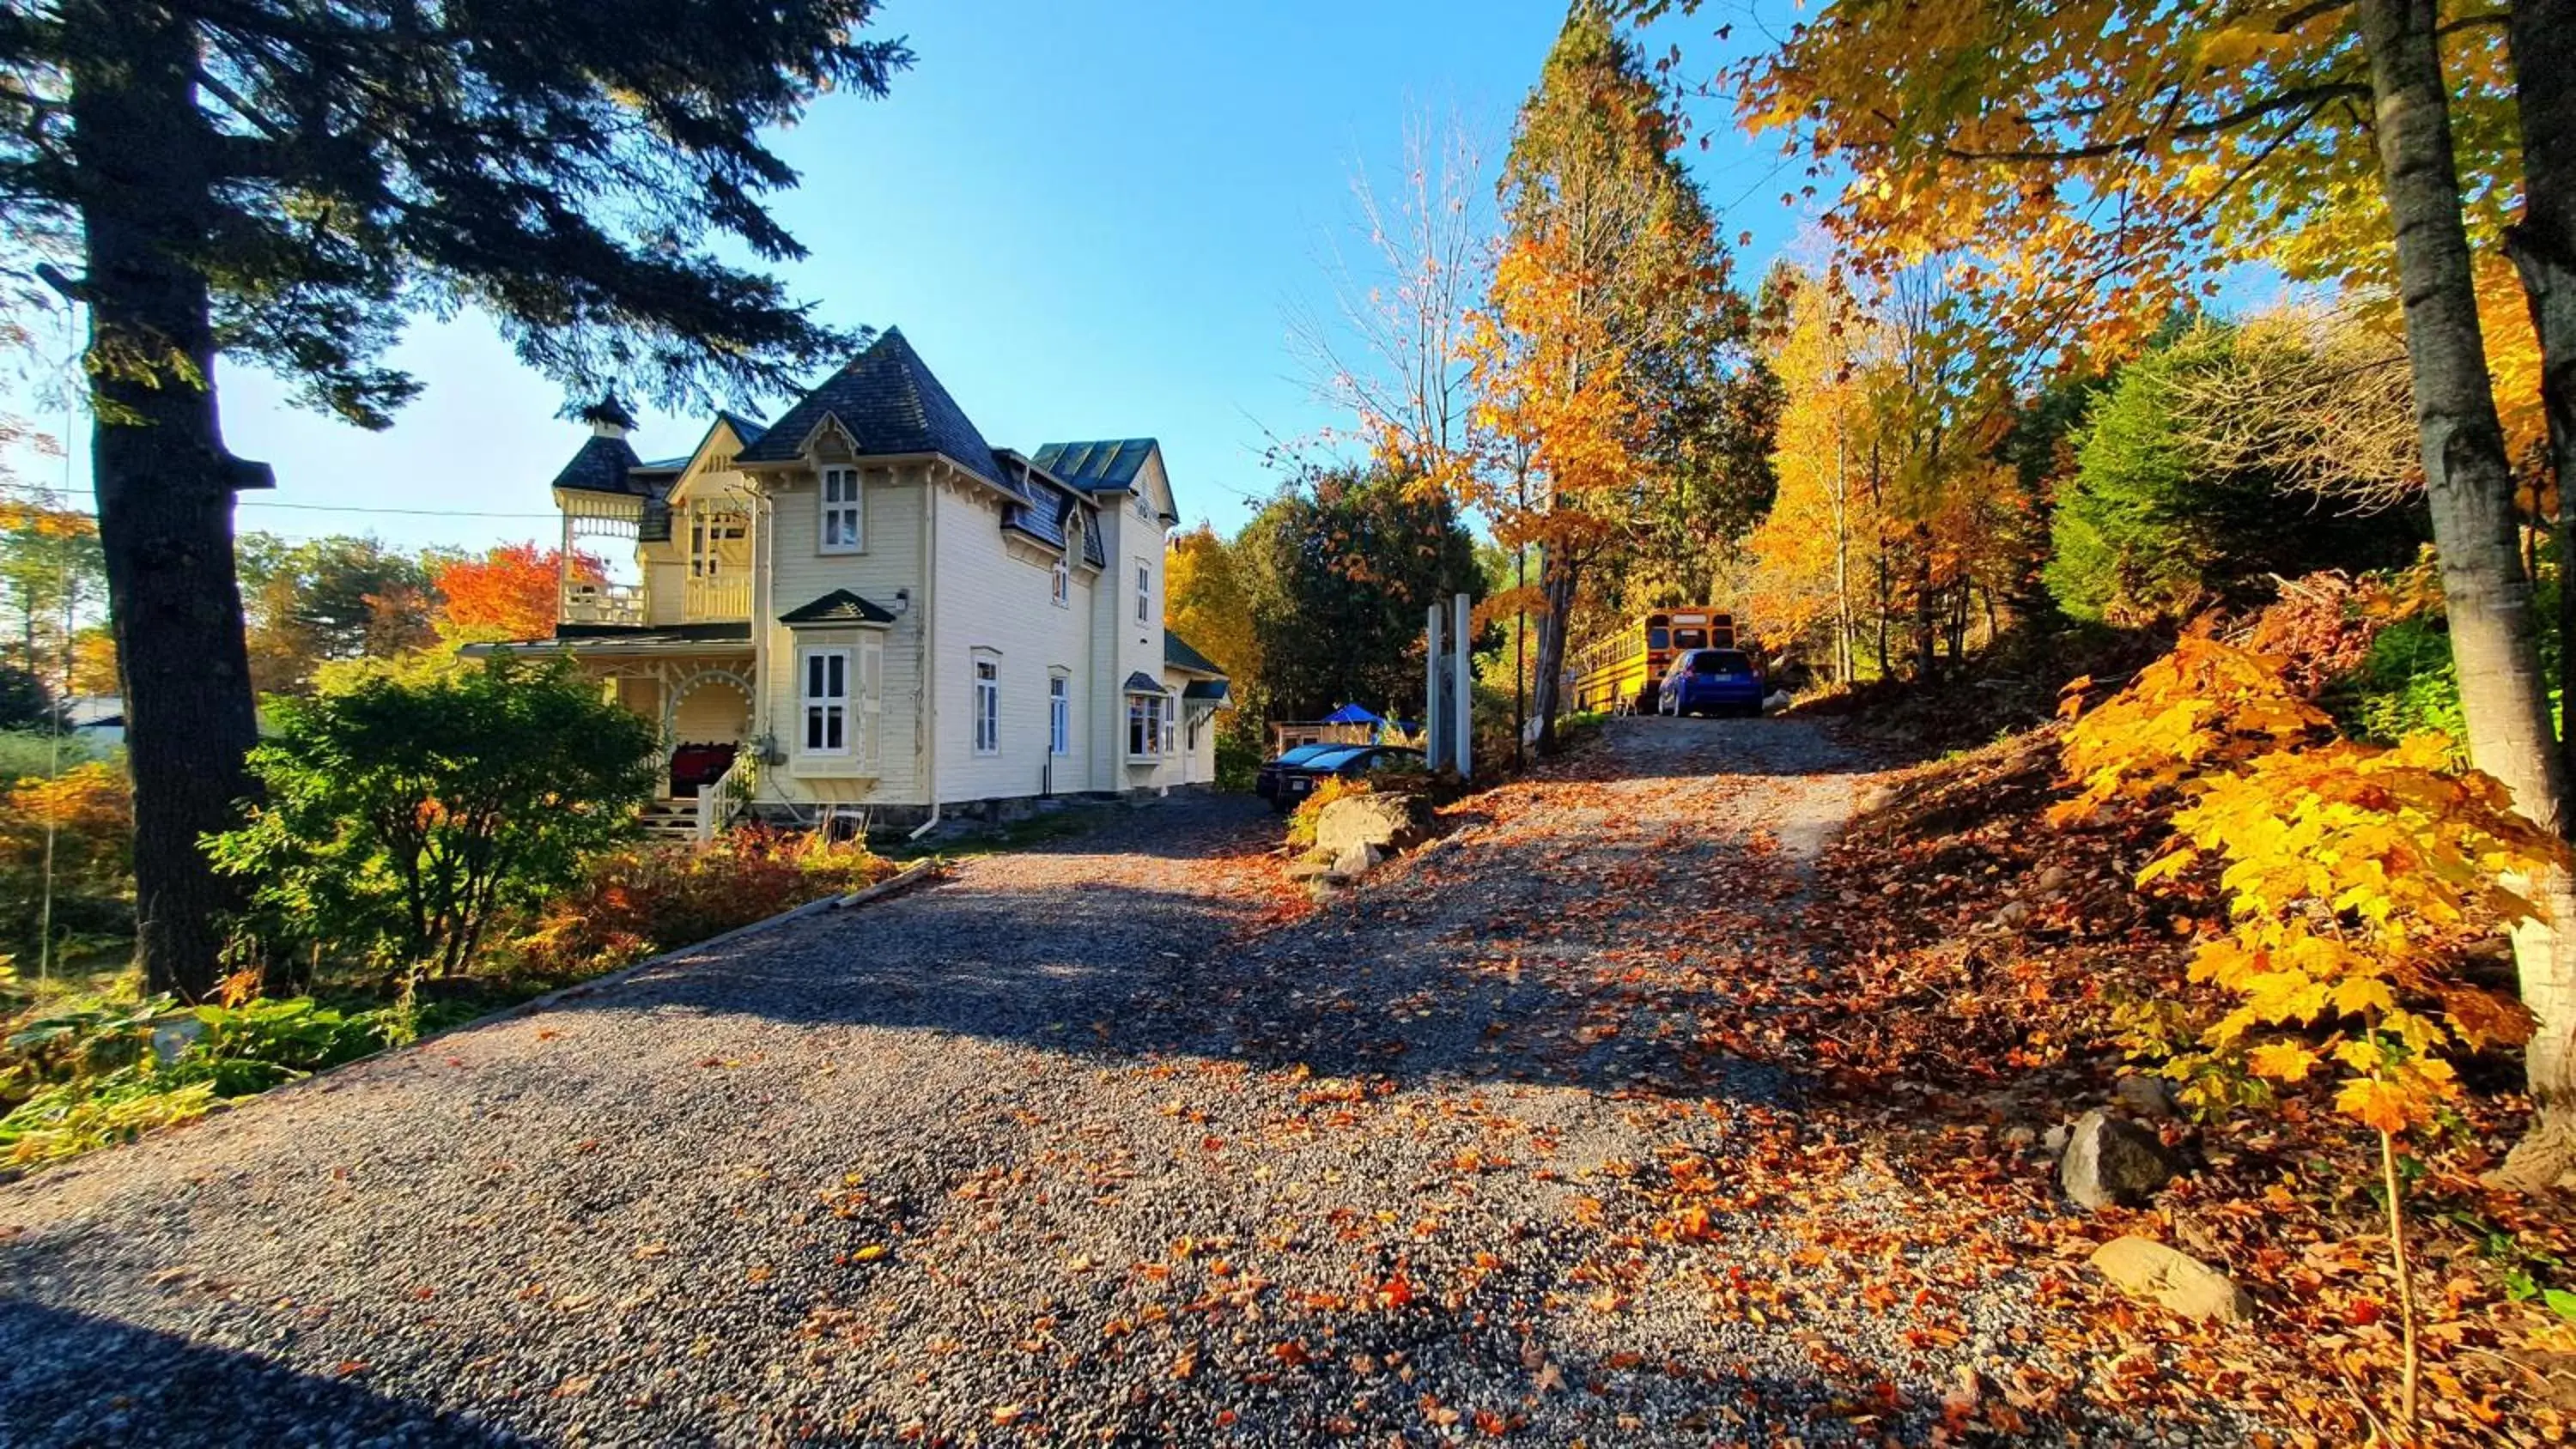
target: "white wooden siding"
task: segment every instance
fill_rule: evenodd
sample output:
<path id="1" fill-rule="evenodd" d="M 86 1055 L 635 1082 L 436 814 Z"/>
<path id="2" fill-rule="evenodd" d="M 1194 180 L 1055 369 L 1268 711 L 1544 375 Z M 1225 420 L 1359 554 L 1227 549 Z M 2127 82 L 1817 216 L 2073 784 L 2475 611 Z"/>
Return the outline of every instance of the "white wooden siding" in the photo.
<path id="1" fill-rule="evenodd" d="M 1083 570 L 1074 571 L 1072 607 L 1060 609 L 1052 603 L 1052 558 L 1028 541 L 1016 542 L 1000 528 L 1000 508 L 978 484 L 939 492 L 937 585 L 942 603 L 936 625 L 939 800 L 957 802 L 1039 795 L 1049 789 L 1070 794 L 1088 788 L 1090 744 L 1082 727 L 1089 695 L 1097 688 L 1088 620 L 1093 585 Z M 979 755 L 974 748 L 973 664 L 979 650 L 989 650 L 1000 679 L 1000 739 L 997 751 Z M 1071 682 L 1074 728 L 1070 754 L 1049 760 L 1048 678 L 1052 668 L 1067 670 Z"/>
<path id="2" fill-rule="evenodd" d="M 914 605 L 882 633 L 877 774 L 874 783 L 796 777 L 788 770 L 771 775 L 790 799 L 926 803 L 916 768 L 916 724 L 920 686 L 922 600 L 926 595 L 921 567 L 920 511 L 924 488 L 915 469 L 865 469 L 866 547 L 863 552 L 824 554 L 819 551 L 819 478 L 811 472 L 771 477 L 771 504 L 765 519 L 772 532 L 768 596 L 764 608 L 768 663 L 764 689 L 764 731 L 791 745 L 798 720 L 794 659 L 798 632 L 775 623 L 776 617 L 840 588 L 888 609 L 897 608 L 896 592 L 908 590 Z"/>

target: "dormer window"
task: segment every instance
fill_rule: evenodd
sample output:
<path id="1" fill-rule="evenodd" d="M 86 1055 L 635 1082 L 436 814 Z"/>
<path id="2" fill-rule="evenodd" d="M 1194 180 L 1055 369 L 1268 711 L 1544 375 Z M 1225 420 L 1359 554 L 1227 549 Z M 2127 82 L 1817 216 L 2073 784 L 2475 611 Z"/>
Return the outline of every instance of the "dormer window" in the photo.
<path id="1" fill-rule="evenodd" d="M 864 544 L 864 512 L 860 488 L 860 475 L 858 469 L 837 467 L 823 469 L 821 481 L 819 551 L 823 553 L 854 553 L 862 551 Z"/>

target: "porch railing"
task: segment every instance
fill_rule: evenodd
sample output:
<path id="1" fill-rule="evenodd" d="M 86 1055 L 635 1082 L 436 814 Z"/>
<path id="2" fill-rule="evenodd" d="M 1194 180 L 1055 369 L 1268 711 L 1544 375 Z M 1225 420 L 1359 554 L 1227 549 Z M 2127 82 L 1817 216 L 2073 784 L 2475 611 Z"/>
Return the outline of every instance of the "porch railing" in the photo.
<path id="1" fill-rule="evenodd" d="M 721 776 L 700 788 L 696 798 L 696 839 L 701 846 L 713 842 L 747 794 L 751 783 L 753 754 L 746 748 L 737 751 L 734 761 Z"/>
<path id="2" fill-rule="evenodd" d="M 692 577 L 686 581 L 685 616 L 694 620 L 729 620 L 750 618 L 751 581 L 747 573 L 714 577 Z"/>

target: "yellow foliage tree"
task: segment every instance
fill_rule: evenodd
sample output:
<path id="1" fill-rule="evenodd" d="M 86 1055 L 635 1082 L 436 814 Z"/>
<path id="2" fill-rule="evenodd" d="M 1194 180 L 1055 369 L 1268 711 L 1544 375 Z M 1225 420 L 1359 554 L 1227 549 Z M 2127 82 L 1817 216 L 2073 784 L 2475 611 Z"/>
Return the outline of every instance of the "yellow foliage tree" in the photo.
<path id="1" fill-rule="evenodd" d="M 1172 539 L 1166 563 L 1166 626 L 1226 672 L 1237 700 L 1259 700 L 1262 657 L 1249 588 L 1231 543 L 1204 522 Z"/>
<path id="2" fill-rule="evenodd" d="M 2185 802 L 2172 818 L 2176 846 L 2139 872 L 2141 886 L 2177 875 L 2205 856 L 2221 861 L 2231 929 L 2195 950 L 2189 976 L 2227 992 L 2234 1005 L 2201 1033 L 2200 1048 L 2165 1065 L 2194 1101 L 2209 1108 L 2338 1069 L 2337 1110 L 2377 1134 L 2404 1330 L 2399 1419 L 2412 1422 L 2416 1395 L 2415 1315 L 2403 1234 L 2395 1139 L 2427 1124 L 2460 1089 L 2444 1052 L 2528 1039 L 2532 1020 L 2518 1004 L 2461 980 L 2456 963 L 2478 941 L 2537 914 L 2519 886 L 2567 863 L 2564 843 L 2515 813 L 2509 790 L 2488 774 L 2453 768 L 2449 740 L 2421 734 L 2388 749 L 2333 738 L 2325 717 L 2286 684 L 2278 660 L 2198 637 L 2189 639 L 2069 731 L 2062 761 L 2083 789 L 2054 813 L 2060 822 L 2086 818 L 2115 800 L 2179 791 Z"/>

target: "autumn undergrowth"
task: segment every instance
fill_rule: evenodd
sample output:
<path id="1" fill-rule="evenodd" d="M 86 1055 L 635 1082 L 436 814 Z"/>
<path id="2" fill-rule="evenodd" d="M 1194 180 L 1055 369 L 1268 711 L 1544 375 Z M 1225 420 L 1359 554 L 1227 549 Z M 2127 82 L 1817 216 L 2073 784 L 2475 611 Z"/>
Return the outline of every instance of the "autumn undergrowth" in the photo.
<path id="1" fill-rule="evenodd" d="M 2559 1204 L 2492 1192 L 2480 1181 L 2522 1125 L 2510 963 L 2494 931 L 2513 907 L 2483 886 L 2515 851 L 2550 848 L 2520 835 L 2487 782 L 2461 774 L 2439 740 L 2388 750 L 2338 738 L 2317 698 L 2352 680 L 2391 616 L 2364 617 L 2371 589 L 2343 581 L 2225 632 L 2241 645 L 2298 649 L 2246 667 L 2257 651 L 2202 639 L 2160 669 L 2086 692 L 2096 705 L 2135 687 L 2127 714 L 2101 707 L 2091 746 L 2060 721 L 1907 770 L 1819 864 L 1819 915 L 1843 962 L 1838 1001 L 1814 1023 L 1825 1099 L 1872 1127 L 1928 1186 L 2052 1202 L 2052 1163 L 2030 1137 L 2112 1097 L 2115 1077 L 2163 1073 L 2181 1090 L 2180 1112 L 2157 1125 L 2187 1172 L 2148 1207 L 2059 1220 L 2067 1257 L 2119 1233 L 2144 1233 L 2217 1265 L 2256 1294 L 2262 1343 L 2231 1336 L 2223 1353 L 2199 1331 L 2111 1295 L 2101 1310 L 2128 1335 L 2155 1333 L 2193 1394 L 2251 1395 L 2330 1442 L 2358 1441 L 2378 1426 L 2425 1443 L 2561 1439 L 2575 1427 L 2549 1385 L 2576 1357 L 2576 1226 Z M 2255 750 L 2226 752 L 2188 733 L 2215 727 L 2216 710 L 2172 712 L 2179 699 L 2212 696 L 2211 660 L 2251 687 Z M 2366 892 L 2318 885 L 2336 870 L 2417 874 L 2420 854 L 2448 884 Z M 2112 793 L 2071 811 L 2060 756 Z M 2416 1403 L 2406 1404 L 2409 1327 L 2422 1361 Z M 2134 749 L 2151 720 L 2184 732 Z M 2326 876 L 2289 860 L 2321 848 Z M 2390 1206 L 2403 1205 L 2401 1274 Z"/>

